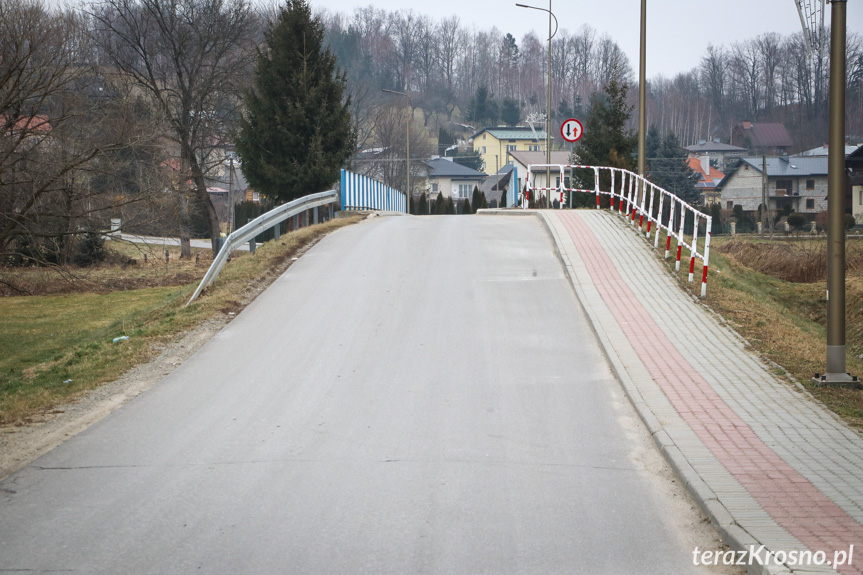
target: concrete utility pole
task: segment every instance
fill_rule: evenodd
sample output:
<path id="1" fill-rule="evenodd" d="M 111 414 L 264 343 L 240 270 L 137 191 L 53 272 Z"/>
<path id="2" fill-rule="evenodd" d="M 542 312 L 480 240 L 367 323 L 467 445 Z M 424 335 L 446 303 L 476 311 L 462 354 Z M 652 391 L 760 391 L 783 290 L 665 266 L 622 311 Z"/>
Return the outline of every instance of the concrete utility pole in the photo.
<path id="1" fill-rule="evenodd" d="M 846 185 L 845 162 L 845 138 L 846 40 L 846 0 L 831 0 L 831 41 L 829 95 L 828 201 L 827 320 L 826 373 L 820 377 L 819 384 L 863 388 L 857 378 L 846 373 L 845 278 L 845 193 Z"/>
<path id="2" fill-rule="evenodd" d="M 646 0 L 641 0 L 640 41 L 639 91 L 639 122 L 638 145 L 638 173 L 644 178 L 646 171 L 646 135 L 647 129 L 646 106 Z M 643 183 L 639 181 L 639 196 L 644 193 Z"/>
<path id="3" fill-rule="evenodd" d="M 385 89 L 381 89 L 384 92 L 404 96 L 407 98 L 408 104 L 406 118 L 406 162 L 407 166 L 406 171 L 406 189 L 405 193 L 406 201 L 406 213 L 410 213 L 411 194 L 410 177 L 411 172 L 410 161 L 410 135 L 411 113 L 413 107 L 411 98 L 408 93 Z"/>
<path id="4" fill-rule="evenodd" d="M 551 62 L 552 40 L 557 31 L 558 27 L 557 19 L 551 11 L 552 5 L 551 0 L 549 0 L 549 8 L 547 9 L 517 3 L 516 7 L 528 8 L 548 12 L 549 16 L 548 58 L 548 67 L 547 82 L 548 86 L 547 103 L 547 113 L 546 124 L 547 132 L 546 153 L 547 159 L 546 164 L 548 164 L 546 168 L 546 188 L 551 188 L 550 177 L 551 151 L 551 95 L 552 91 L 551 76 Z M 552 31 L 552 18 L 555 25 L 554 31 Z"/>

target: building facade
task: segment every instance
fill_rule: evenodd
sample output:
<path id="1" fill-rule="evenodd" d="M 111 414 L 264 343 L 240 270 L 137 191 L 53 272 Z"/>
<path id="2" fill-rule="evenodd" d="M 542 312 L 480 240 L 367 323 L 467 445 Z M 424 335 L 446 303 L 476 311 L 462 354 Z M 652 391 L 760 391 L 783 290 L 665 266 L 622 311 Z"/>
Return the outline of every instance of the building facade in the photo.
<path id="1" fill-rule="evenodd" d="M 770 210 L 781 211 L 789 205 L 792 212 L 815 214 L 827 209 L 827 158 L 819 157 L 780 157 L 767 159 L 767 192 L 768 206 Z M 731 210 L 737 205 L 742 206 L 744 212 L 757 212 L 763 203 L 762 187 L 763 175 L 762 158 L 756 157 L 745 157 L 734 173 L 728 176 L 722 185 L 721 198 L 722 207 Z"/>
<path id="2" fill-rule="evenodd" d="M 495 174 L 508 163 L 508 152 L 525 151 L 538 152 L 542 150 L 546 141 L 546 132 L 539 130 L 535 132 L 527 127 L 498 127 L 484 129 L 473 135 L 472 140 L 473 150 L 479 153 L 482 158 L 483 164 L 482 170 L 487 174 Z"/>

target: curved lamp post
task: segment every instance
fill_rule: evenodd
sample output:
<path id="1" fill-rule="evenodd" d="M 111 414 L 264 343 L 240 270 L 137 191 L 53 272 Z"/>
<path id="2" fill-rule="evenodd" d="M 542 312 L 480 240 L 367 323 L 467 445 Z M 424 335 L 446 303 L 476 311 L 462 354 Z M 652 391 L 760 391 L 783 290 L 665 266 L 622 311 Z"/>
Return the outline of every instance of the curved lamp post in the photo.
<path id="1" fill-rule="evenodd" d="M 547 133 L 546 152 L 547 159 L 546 164 L 551 165 L 551 127 L 550 123 L 551 119 L 550 115 L 551 109 L 551 58 L 552 40 L 558 29 L 558 22 L 556 17 L 551 10 L 551 0 L 549 0 L 549 7 L 548 9 L 517 3 L 517 7 L 533 9 L 543 11 L 549 14 L 548 60 L 548 79 L 547 117 L 546 128 Z M 551 188 L 550 181 L 550 166 L 547 166 L 546 175 L 546 188 Z M 555 26 L 553 32 L 551 26 L 553 18 Z"/>
<path id="2" fill-rule="evenodd" d="M 386 89 L 382 89 L 382 92 L 403 96 L 407 98 L 408 104 L 406 119 L 406 189 L 405 193 L 406 199 L 406 212 L 410 213 L 411 194 L 410 181 L 410 119 L 411 111 L 413 107 L 412 100 L 408 94 L 404 92 L 397 91 Z"/>

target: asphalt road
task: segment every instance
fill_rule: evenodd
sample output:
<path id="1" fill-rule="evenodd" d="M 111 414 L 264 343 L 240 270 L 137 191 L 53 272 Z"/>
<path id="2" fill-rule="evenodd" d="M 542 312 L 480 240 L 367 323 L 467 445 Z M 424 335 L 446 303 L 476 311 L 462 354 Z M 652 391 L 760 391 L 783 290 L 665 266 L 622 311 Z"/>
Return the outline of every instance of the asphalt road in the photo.
<path id="1" fill-rule="evenodd" d="M 633 441 L 632 418 L 561 269 L 543 225 L 533 217 L 383 217 L 342 229 L 324 239 L 193 357 L 147 393 L 0 484 L 0 572 L 156 573 L 414 574 L 614 574 L 691 572 L 691 553 L 667 519 L 668 512 L 640 462 L 645 441 Z"/>

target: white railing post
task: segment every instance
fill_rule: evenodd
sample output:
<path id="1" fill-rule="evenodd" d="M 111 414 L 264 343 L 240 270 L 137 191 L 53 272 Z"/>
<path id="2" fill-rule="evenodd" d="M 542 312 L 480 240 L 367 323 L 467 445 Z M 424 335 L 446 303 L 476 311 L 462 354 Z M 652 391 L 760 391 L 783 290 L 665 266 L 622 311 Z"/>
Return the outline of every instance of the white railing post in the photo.
<path id="1" fill-rule="evenodd" d="M 659 242 L 659 238 L 660 232 L 662 228 L 663 206 L 665 194 L 664 191 L 660 190 L 658 211 L 657 216 L 657 223 L 655 231 L 654 245 L 653 246 L 654 250 L 658 248 Z"/>
<path id="2" fill-rule="evenodd" d="M 690 266 L 688 282 L 693 282 L 694 276 L 695 256 L 697 252 L 698 224 L 698 213 L 693 209 L 693 234 L 690 255 Z"/>

